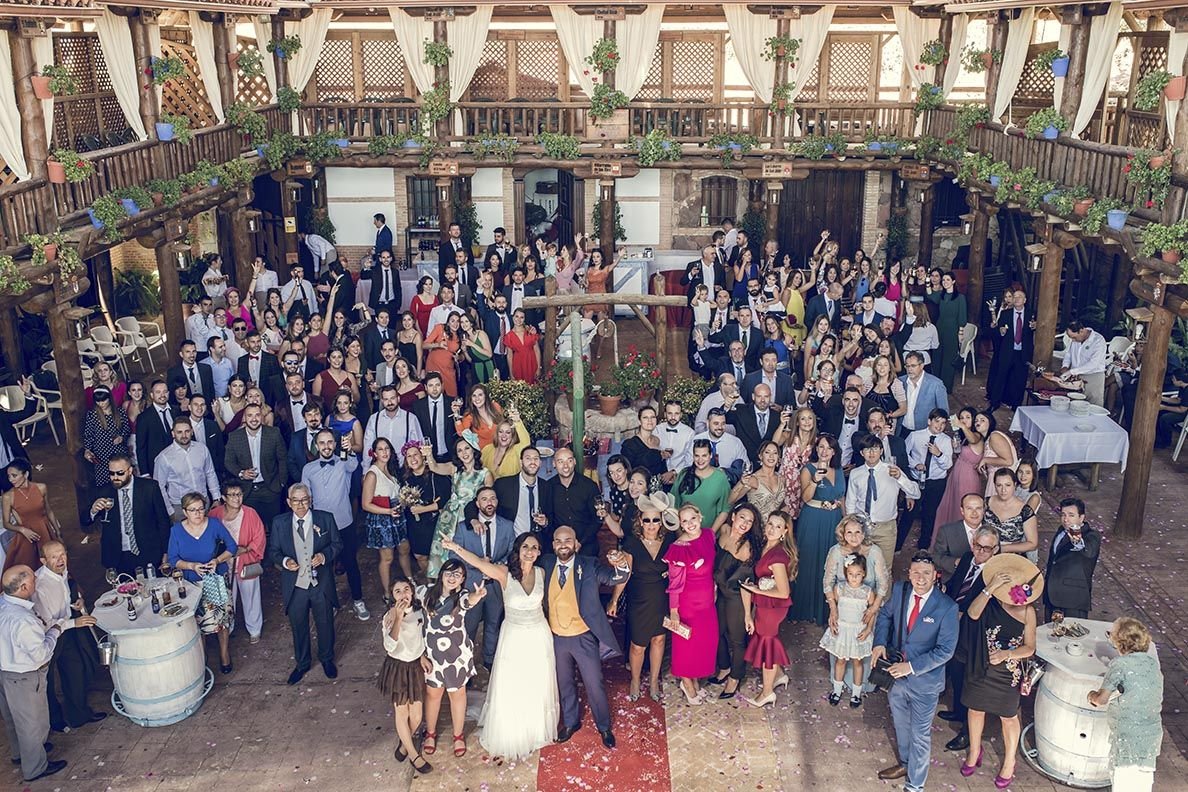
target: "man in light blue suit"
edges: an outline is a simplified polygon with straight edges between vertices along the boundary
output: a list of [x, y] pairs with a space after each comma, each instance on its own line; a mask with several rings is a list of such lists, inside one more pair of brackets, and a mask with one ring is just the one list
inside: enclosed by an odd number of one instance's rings
[[[496, 514], [498, 500], [493, 487], [483, 487], [476, 495], [477, 517], [473, 520], [459, 524], [452, 539], [463, 548], [496, 564], [506, 564], [515, 536], [514, 522]], [[465, 617], [466, 629], [473, 641], [476, 634], [480, 620], [484, 622], [483, 657], [484, 665], [490, 668], [493, 662], [503, 616], [502, 594], [498, 586], [491, 586], [478, 606], [468, 610]], [[471, 591], [484, 577], [477, 568], [467, 565], [465, 587]], [[454, 553], [451, 558], [459, 558]]]
[[918, 351], [907, 352], [905, 359], [906, 374], [898, 378], [907, 396], [908, 411], [900, 420], [900, 436], [905, 437], [912, 431], [928, 427], [928, 415], [934, 409], [939, 408], [949, 412], [947, 391], [941, 379], [924, 371], [924, 356]]
[[909, 581], [896, 583], [891, 594], [880, 610], [876, 624], [872, 663], [887, 655], [888, 647], [899, 649], [904, 661], [890, 665], [887, 670], [896, 680], [888, 695], [898, 746], [898, 763], [877, 773], [881, 780], [906, 779], [902, 788], [906, 792], [922, 792], [927, 778], [931, 751], [931, 727], [939, 697], [945, 686], [945, 664], [953, 656], [958, 636], [959, 612], [955, 602], [935, 587], [937, 571], [931, 554], [920, 550], [913, 556], [909, 571]]

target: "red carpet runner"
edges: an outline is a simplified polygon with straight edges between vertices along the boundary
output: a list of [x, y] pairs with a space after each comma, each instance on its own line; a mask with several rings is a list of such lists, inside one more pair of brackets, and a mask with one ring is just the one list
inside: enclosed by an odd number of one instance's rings
[[583, 726], [567, 743], [545, 747], [540, 752], [537, 783], [538, 792], [573, 792], [580, 790], [603, 792], [670, 792], [671, 787], [664, 708], [646, 696], [633, 704], [627, 700], [630, 678], [622, 658], [616, 658], [603, 665], [606, 688], [612, 713], [612, 728], [618, 745], [612, 752], [604, 749], [585, 698], [584, 689], [579, 687]]

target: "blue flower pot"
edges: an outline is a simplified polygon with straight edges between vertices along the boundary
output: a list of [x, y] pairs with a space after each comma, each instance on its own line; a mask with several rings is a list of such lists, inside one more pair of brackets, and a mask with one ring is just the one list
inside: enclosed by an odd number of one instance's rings
[[129, 216], [133, 216], [139, 213], [140, 209], [133, 199], [125, 198], [119, 201]]
[[1126, 210], [1118, 209], [1112, 209], [1107, 211], [1107, 225], [1112, 229], [1118, 231], [1122, 231], [1125, 227], [1129, 214]]
[[825, 144], [824, 148], [826, 152], [831, 153], [833, 152], [835, 148], [833, 144]]
[[409, 149], [413, 149], [420, 148], [420, 143], [415, 140], [410, 139], [405, 141], [402, 145], [403, 148]]
[[167, 142], [173, 140], [175, 131], [175, 126], [171, 123], [157, 122], [155, 125], [156, 134], [159, 140], [163, 142]]
[[730, 150], [738, 152], [742, 150], [742, 144], [736, 142], [732, 142], [727, 145]]
[[260, 158], [264, 158], [266, 156], [267, 146], [262, 144], [261, 146], [257, 146], [255, 150], [257, 154]]
[[216, 176], [216, 178], [212, 178], [209, 182], [210, 186], [215, 187], [219, 185], [219, 180]]
[[895, 154], [898, 150], [900, 143], [895, 143], [888, 142], [881, 145], [884, 151], [890, 154]]
[[343, 149], [349, 147], [350, 143], [349, 139], [343, 138], [339, 139], [336, 139], [335, 142], [337, 146]]
[[93, 209], [88, 208], [86, 211], [92, 225], [96, 229], [101, 229], [105, 227], [104, 223], [96, 217]]
[[1052, 72], [1055, 77], [1066, 77], [1068, 72], [1070, 61], [1070, 57], [1061, 57], [1052, 61], [1051, 68]]
[[996, 188], [1000, 185], [1001, 181], [1001, 176], [989, 176], [989, 182], [991, 186]]
[[1054, 199], [1058, 194], [1054, 191], [1045, 194], [1042, 198], [1042, 202], [1047, 204], [1051, 204]]
[[287, 57], [285, 51], [281, 50], [282, 49], [277, 49], [274, 54], [280, 59], [284, 59]]
[[1056, 140], [1059, 134], [1059, 129], [1053, 125], [1049, 125], [1044, 128], [1042, 135], [1045, 140]]
[[664, 140], [666, 141], [661, 141], [660, 145], [661, 149], [666, 151], [671, 149], [672, 145], [670, 141]]
[[878, 141], [872, 141], [867, 143], [868, 150], [874, 152], [878, 152], [883, 150], [883, 144]]

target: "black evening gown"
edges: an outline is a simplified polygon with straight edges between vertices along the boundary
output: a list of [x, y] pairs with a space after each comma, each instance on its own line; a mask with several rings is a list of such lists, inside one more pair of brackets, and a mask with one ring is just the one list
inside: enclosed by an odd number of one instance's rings
[[967, 658], [962, 703], [965, 707], [1001, 717], [1009, 718], [1017, 714], [1020, 702], [1019, 686], [1022, 674], [1021, 660], [1008, 660], [993, 666], [989, 661], [989, 651], [992, 646], [1002, 650], [1010, 650], [1022, 646], [1025, 626], [1006, 611], [997, 600], [992, 600], [986, 607], [980, 619], [971, 623], [962, 632]]
[[632, 556], [632, 573], [624, 592], [626, 600], [626, 614], [629, 640], [634, 645], [646, 647], [652, 638], [665, 632], [662, 623], [668, 613], [668, 567], [664, 559], [665, 553], [676, 537], [676, 532], [662, 531], [660, 548], [654, 559], [641, 540], [629, 529], [625, 529], [625, 536], [622, 542], [622, 550]]

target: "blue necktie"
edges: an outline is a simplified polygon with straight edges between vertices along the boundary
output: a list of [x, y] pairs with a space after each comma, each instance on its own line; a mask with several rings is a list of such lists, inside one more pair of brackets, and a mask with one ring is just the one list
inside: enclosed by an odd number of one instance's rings
[[563, 564], [559, 566], [559, 587], [564, 588], [567, 581], [567, 566]]
[[868, 468], [869, 472], [868, 483], [865, 504], [865, 509], [868, 516], [870, 515], [873, 503], [877, 496], [877, 491], [875, 475], [876, 468]]

